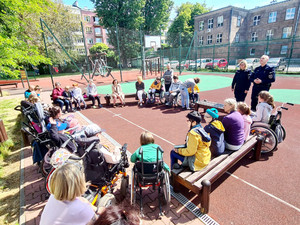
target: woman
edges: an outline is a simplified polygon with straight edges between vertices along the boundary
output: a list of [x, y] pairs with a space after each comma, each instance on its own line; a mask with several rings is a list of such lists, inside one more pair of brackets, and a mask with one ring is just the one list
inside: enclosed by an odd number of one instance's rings
[[225, 129], [225, 145], [226, 149], [235, 151], [240, 149], [244, 142], [244, 120], [242, 116], [237, 110], [237, 103], [235, 99], [229, 98], [224, 101], [224, 111], [229, 114], [223, 118], [222, 122]]
[[85, 177], [83, 173], [80, 169], [79, 165], [71, 163], [68, 163], [56, 169], [54, 173], [50, 182], [51, 194], [49, 199], [42, 213], [41, 218], [40, 225], [66, 224], [81, 225], [92, 224], [98, 218], [93, 207], [88, 201], [80, 196], [86, 192], [86, 186]]
[[112, 83], [112, 93], [113, 103], [113, 107], [116, 107], [116, 99], [119, 99], [121, 104], [121, 107], [124, 107], [125, 106], [125, 102], [124, 99], [125, 95], [123, 94], [121, 86], [118, 82], [117, 79], [114, 79]]
[[187, 135], [185, 147], [181, 148], [176, 148], [171, 151], [171, 168], [177, 169], [181, 167], [177, 163], [178, 158], [182, 162], [182, 166], [187, 166], [193, 171], [197, 171], [201, 170], [206, 167], [209, 163], [211, 158], [211, 153], [209, 148], [211, 143], [211, 139], [210, 137], [203, 128], [200, 123], [202, 118], [200, 114], [196, 111], [191, 111], [193, 112], [188, 113], [186, 117], [188, 118], [187, 122], [190, 130]]
[[137, 77], [137, 82], [135, 83], [137, 96], [138, 100], [139, 100], [138, 105], [138, 106], [142, 106], [143, 100], [143, 94], [145, 93], [144, 88], [145, 90], [145, 86], [142, 80], [142, 77], [140, 76]]
[[252, 71], [247, 69], [247, 64], [246, 60], [242, 60], [239, 64], [240, 69], [236, 71], [235, 75], [232, 82], [232, 91], [234, 91], [234, 95], [236, 99], [237, 102], [244, 102], [247, 94], [249, 90], [251, 83], [251, 82], [249, 79]]
[[92, 108], [96, 108], [95, 103], [95, 99], [97, 100], [99, 108], [103, 108], [102, 107], [100, 100], [100, 96], [98, 95], [97, 88], [93, 81], [93, 79], [90, 79], [89, 83], [87, 87], [87, 95], [90, 100], [92, 100]]

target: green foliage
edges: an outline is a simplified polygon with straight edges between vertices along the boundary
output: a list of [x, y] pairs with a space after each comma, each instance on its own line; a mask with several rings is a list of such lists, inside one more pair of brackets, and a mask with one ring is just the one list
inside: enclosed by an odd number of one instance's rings
[[108, 65], [112, 66], [116, 66], [118, 57], [116, 56], [115, 52], [108, 47], [105, 43], [98, 43], [94, 45], [93, 44], [93, 48], [92, 46], [89, 51], [90, 51], [91, 54], [102, 53], [106, 53], [107, 61]]
[[14, 145], [13, 141], [10, 139], [8, 139], [8, 140], [2, 143], [0, 143], [0, 155], [1, 159], [5, 159], [9, 154], [11, 149]]
[[187, 3], [183, 3], [177, 10], [177, 15], [170, 27], [168, 31], [168, 41], [172, 47], [176, 47], [180, 46], [179, 35], [181, 35], [181, 45], [187, 48], [190, 44], [194, 34], [194, 16], [199, 15], [209, 11], [210, 9], [206, 7], [206, 6], [205, 2], [204, 4], [197, 3], [193, 4], [188, 2]]

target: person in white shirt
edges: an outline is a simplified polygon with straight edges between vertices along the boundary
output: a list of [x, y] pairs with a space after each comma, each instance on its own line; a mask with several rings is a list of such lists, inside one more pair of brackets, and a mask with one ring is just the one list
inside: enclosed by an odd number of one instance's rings
[[95, 99], [97, 100], [99, 108], [103, 108], [102, 107], [100, 100], [100, 95], [98, 93], [97, 88], [93, 81], [93, 79], [90, 79], [89, 83], [87, 87], [87, 95], [90, 100], [92, 100], [92, 108], [96, 108], [95, 103]]
[[85, 102], [83, 97], [81, 88], [79, 88], [77, 83], [75, 83], [71, 86], [73, 86], [72, 95], [73, 93], [73, 98], [75, 102], [76, 108], [77, 106], [80, 111], [81, 109], [80, 103], [82, 102], [84, 105], [84, 109], [88, 108], [87, 107], [87, 106]]

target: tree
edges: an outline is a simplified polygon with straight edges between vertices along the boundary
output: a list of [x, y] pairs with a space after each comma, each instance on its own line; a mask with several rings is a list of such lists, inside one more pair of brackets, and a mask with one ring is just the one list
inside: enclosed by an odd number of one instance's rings
[[177, 15], [171, 25], [168, 31], [167, 39], [169, 43], [172, 47], [178, 47], [179, 45], [179, 36], [181, 33], [181, 44], [186, 47], [190, 45], [192, 38], [194, 34], [194, 17], [209, 11], [210, 9], [206, 7], [206, 3], [202, 4], [198, 3], [193, 4], [188, 2], [189, 3], [183, 3], [177, 10]]

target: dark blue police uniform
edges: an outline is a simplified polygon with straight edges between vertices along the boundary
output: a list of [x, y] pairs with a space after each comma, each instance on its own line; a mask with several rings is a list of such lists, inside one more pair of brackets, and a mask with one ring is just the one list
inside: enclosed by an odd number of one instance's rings
[[234, 89], [234, 94], [237, 102], [244, 101], [246, 97], [247, 93], [245, 93], [246, 89], [248, 91], [250, 87], [251, 83], [250, 79], [251, 71], [252, 70], [237, 70], [233, 79], [232, 84], [232, 89]]
[[[265, 67], [260, 66], [256, 68], [255, 69], [253, 73], [252, 73], [250, 77], [250, 81], [254, 83], [253, 84], [251, 99], [251, 110], [256, 111], [256, 106], [258, 103], [258, 95], [261, 91], [266, 90], [264, 91], [269, 91], [270, 87], [271, 87], [271, 83], [275, 81], [275, 73], [274, 68], [271, 67], [267, 65], [263, 66]], [[262, 82], [259, 84], [255, 84], [254, 81], [257, 78], [259, 78]]]

